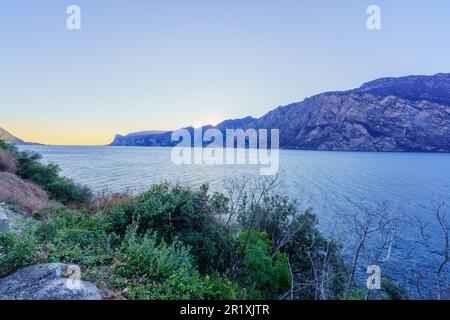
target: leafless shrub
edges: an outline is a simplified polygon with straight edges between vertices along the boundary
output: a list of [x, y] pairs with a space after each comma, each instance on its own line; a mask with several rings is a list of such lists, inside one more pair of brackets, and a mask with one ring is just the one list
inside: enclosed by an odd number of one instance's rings
[[337, 283], [343, 279], [343, 262], [340, 255], [338, 243], [334, 240], [327, 240], [316, 229], [317, 220], [311, 209], [301, 213], [297, 208], [297, 203], [278, 193], [279, 188], [282, 184], [281, 174], [270, 178], [264, 177], [256, 178], [240, 177], [227, 181], [226, 188], [226, 194], [229, 199], [230, 208], [227, 216], [225, 216], [226, 225], [232, 225], [236, 222], [243, 234], [243, 242], [232, 263], [231, 274], [238, 270], [243, 259], [251, 230], [265, 231], [270, 238], [272, 245], [271, 258], [275, 259], [279, 251], [287, 255], [291, 282], [290, 288], [280, 295], [279, 299], [310, 299], [325, 300], [337, 298]]
[[[393, 241], [396, 230], [397, 221], [392, 212], [387, 209], [385, 205], [377, 209], [368, 208], [363, 203], [352, 203], [358, 208], [355, 214], [349, 215], [353, 223], [354, 232], [357, 236], [356, 246], [353, 252], [346, 286], [344, 294], [344, 299], [348, 299], [354, 284], [355, 275], [358, 268], [358, 264], [362, 254], [369, 241], [375, 241], [371, 243], [370, 260], [372, 265], [379, 265], [384, 262], [388, 261], [391, 255]], [[365, 298], [368, 299], [370, 293], [370, 289]]]
[[[430, 251], [434, 253], [432, 259], [434, 266], [434, 270], [430, 273], [415, 269], [412, 270], [413, 275], [412, 280], [419, 296], [424, 299], [431, 297], [433, 297], [438, 300], [446, 299], [450, 299], [450, 283], [447, 275], [448, 270], [447, 270], [450, 260], [450, 220], [445, 202], [440, 202], [433, 208], [435, 221], [438, 228], [432, 232], [440, 237], [440, 247], [432, 246], [431, 241], [430, 230], [429, 232], [430, 223], [425, 223], [420, 219], [416, 217], [416, 225], [421, 238], [421, 244]], [[433, 289], [423, 283], [430, 283], [434, 283]]]
[[116, 206], [126, 202], [132, 201], [136, 198], [131, 190], [126, 190], [122, 192], [118, 193], [119, 192], [112, 193], [105, 190], [98, 194], [92, 202], [90, 206], [91, 212], [96, 213], [96, 212], [108, 210]]

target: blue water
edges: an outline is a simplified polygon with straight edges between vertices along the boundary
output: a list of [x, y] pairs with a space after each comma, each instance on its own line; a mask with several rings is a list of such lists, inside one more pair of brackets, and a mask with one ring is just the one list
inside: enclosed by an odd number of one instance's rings
[[[282, 150], [280, 154], [281, 182], [279, 192], [298, 200], [299, 209], [313, 208], [320, 221], [320, 228], [330, 235], [339, 236], [348, 255], [353, 250], [356, 242], [349, 215], [362, 211], [360, 205], [371, 209], [386, 208], [399, 218], [391, 258], [383, 266], [382, 271], [401, 283], [410, 286], [409, 278], [415, 275], [417, 270], [428, 271], [430, 278], [437, 262], [441, 257], [442, 237], [434, 217], [436, 204], [443, 201], [450, 203], [450, 154], [326, 152], [314, 151], [300, 151]], [[164, 181], [195, 186], [208, 182], [213, 190], [222, 190], [225, 179], [235, 176], [248, 175], [259, 176], [259, 167], [248, 165], [217, 165], [213, 166], [199, 165], [176, 165], [171, 162], [171, 149], [160, 148], [31, 146], [21, 147], [42, 153], [44, 162], [54, 162], [60, 166], [63, 174], [98, 191], [120, 191], [129, 190], [137, 192], [147, 189], [150, 185]], [[427, 226], [430, 235], [429, 248], [420, 244], [420, 233], [415, 223], [416, 219], [422, 220]], [[364, 271], [364, 262], [360, 267], [360, 273]]]

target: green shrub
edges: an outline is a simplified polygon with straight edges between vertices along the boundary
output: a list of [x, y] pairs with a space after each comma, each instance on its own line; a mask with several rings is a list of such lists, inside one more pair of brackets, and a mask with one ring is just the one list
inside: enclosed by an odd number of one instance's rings
[[80, 185], [75, 183], [71, 180], [67, 178], [58, 178], [53, 181], [45, 186], [45, 188], [49, 193], [50, 197], [58, 200], [66, 204], [85, 204], [89, 203], [92, 198], [92, 193], [89, 187]]
[[[0, 276], [34, 263], [59, 262], [80, 264], [83, 271], [82, 276], [84, 280], [93, 281], [115, 299], [231, 299], [279, 299], [287, 294], [291, 284], [291, 270], [296, 287], [294, 299], [313, 299], [318, 296], [314, 281], [322, 274], [313, 274], [314, 264], [323, 263], [323, 257], [327, 258], [326, 276], [327, 298], [338, 298], [343, 289], [345, 268], [339, 246], [334, 242], [325, 240], [317, 228], [317, 218], [309, 211], [301, 214], [297, 212], [296, 205], [285, 197], [267, 194], [257, 203], [246, 202], [252, 198], [244, 196], [238, 206], [238, 222], [232, 221], [227, 227], [218, 217], [229, 212], [228, 200], [224, 195], [216, 193], [210, 196], [206, 185], [197, 190], [179, 186], [172, 187], [167, 184], [155, 185], [148, 191], [137, 197], [126, 196], [117, 201], [104, 201], [107, 205], [99, 207], [103, 211], [92, 214], [82, 210], [70, 210], [65, 207], [44, 209], [34, 212], [33, 217], [39, 220], [19, 234], [0, 234]], [[44, 166], [38, 162], [39, 155], [21, 153], [16, 157], [20, 159], [18, 169], [23, 177], [44, 185], [49, 194], [66, 203], [84, 202], [90, 192], [74, 185], [72, 181], [59, 177], [59, 167], [52, 165]], [[395, 287], [386, 286], [385, 295], [397, 299], [401, 294]], [[356, 291], [353, 296], [357, 299], [361, 295]]]
[[30, 265], [34, 263], [38, 250], [37, 240], [31, 232], [24, 233], [19, 236], [12, 232], [0, 233], [0, 277], [4, 276], [16, 270]]
[[143, 235], [152, 230], [156, 232], [158, 239], [170, 243], [176, 239], [191, 247], [191, 252], [199, 269], [203, 273], [208, 273], [216, 271], [216, 267], [226, 265], [230, 254], [233, 250], [233, 237], [217, 219], [217, 213], [226, 209], [222, 207], [223, 203], [219, 202], [217, 196], [208, 196], [208, 186], [202, 186], [199, 191], [194, 191], [189, 188], [178, 186], [171, 188], [167, 183], [154, 186], [135, 201], [126, 202], [114, 207], [109, 211], [115, 229], [118, 234], [123, 234], [129, 225], [136, 221], [138, 234]]
[[18, 168], [18, 175], [24, 179], [32, 181], [37, 184], [41, 186], [46, 186], [58, 179], [58, 175], [60, 170], [58, 166], [53, 164], [45, 165], [38, 162], [31, 161], [26, 163], [22, 162], [19, 157]]
[[348, 300], [365, 300], [366, 294], [366, 290], [364, 289], [359, 289], [352, 291], [349, 296]]
[[40, 161], [42, 157], [39, 153], [28, 151], [24, 151], [20, 152], [16, 147], [2, 143], [5, 149], [17, 159], [17, 175], [23, 179], [31, 181], [37, 184], [47, 191], [47, 192], [51, 198], [60, 201], [64, 204], [69, 205], [73, 205], [88, 204], [92, 198], [92, 192], [88, 187], [77, 184], [70, 179], [60, 176], [60, 169], [58, 165], [54, 164], [43, 165]]
[[152, 293], [154, 299], [163, 300], [196, 300], [205, 299], [207, 288], [203, 280], [198, 272], [193, 272], [190, 270], [184, 268], [178, 270], [163, 282], [162, 285], [154, 289]]
[[318, 269], [318, 274], [314, 274], [314, 264], [319, 265], [323, 264], [324, 253], [327, 252], [327, 275], [323, 275], [327, 278], [328, 295], [330, 299], [339, 297], [343, 292], [345, 286], [347, 271], [341, 252], [341, 248], [333, 241], [328, 241], [322, 235], [317, 227], [318, 222], [316, 217], [310, 209], [303, 213], [298, 212], [296, 203], [283, 196], [272, 193], [266, 193], [260, 202], [256, 203], [250, 201], [243, 197], [238, 216], [238, 221], [241, 229], [246, 230], [253, 228], [260, 232], [265, 232], [269, 237], [269, 241], [272, 245], [272, 250], [280, 251], [287, 255], [293, 267], [294, 282], [299, 283], [307, 283], [312, 285], [304, 285], [295, 292], [295, 299], [315, 299], [317, 295], [315, 284], [315, 277], [321, 277], [322, 268]]
[[207, 289], [205, 296], [206, 299], [217, 300], [230, 300], [245, 299], [245, 291], [241, 289], [237, 283], [233, 282], [227, 278], [216, 273], [211, 275], [206, 275], [204, 278], [204, 282]]
[[17, 151], [16, 147], [10, 144], [9, 144], [3, 140], [1, 138], [0, 140], [0, 149], [2, 149], [11, 153], [13, 153], [16, 149]]
[[201, 276], [198, 272], [184, 268], [178, 270], [172, 275], [160, 284], [146, 285], [136, 286], [133, 290], [130, 299], [159, 300], [233, 300], [245, 298], [245, 291], [240, 288], [238, 284], [216, 274], [209, 276]]
[[112, 247], [115, 242], [115, 238], [108, 219], [101, 215], [97, 215], [93, 216], [68, 210], [61, 209], [58, 216], [52, 218], [41, 222], [37, 225], [34, 231], [35, 236], [42, 246], [42, 251], [45, 252], [47, 261], [54, 262], [78, 263], [86, 266], [93, 266], [110, 262], [113, 256], [113, 249]]
[[[240, 240], [240, 245], [238, 251], [244, 254], [242, 265], [239, 276], [243, 285], [251, 291], [255, 296], [252, 298], [270, 297], [274, 297], [289, 286], [291, 281], [287, 257], [285, 254], [278, 252], [273, 260], [271, 256], [271, 243], [266, 232], [261, 232], [251, 229], [250, 231], [241, 233]], [[263, 295], [258, 294], [260, 291]]]

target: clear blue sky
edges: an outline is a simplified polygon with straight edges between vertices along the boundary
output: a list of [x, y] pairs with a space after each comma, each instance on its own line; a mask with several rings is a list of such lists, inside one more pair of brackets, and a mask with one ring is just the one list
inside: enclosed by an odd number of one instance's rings
[[[450, 1], [380, 0], [305, 1], [297, 0], [132, 0], [13, 0], [0, 2], [0, 125], [23, 139], [58, 144], [104, 144], [111, 141], [114, 134], [153, 129], [172, 129], [250, 115], [260, 116], [277, 106], [297, 101], [320, 92], [353, 88], [366, 81], [385, 76], [450, 72]], [[382, 31], [369, 31], [366, 27], [366, 10], [369, 4], [378, 4], [382, 11]], [[82, 12], [82, 29], [77, 31], [66, 30], [66, 7], [71, 4], [80, 5]]]

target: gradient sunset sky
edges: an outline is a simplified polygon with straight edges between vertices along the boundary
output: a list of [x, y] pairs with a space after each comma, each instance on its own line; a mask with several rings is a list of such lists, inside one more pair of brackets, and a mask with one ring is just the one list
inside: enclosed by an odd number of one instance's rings
[[[197, 126], [250, 115], [257, 117], [278, 106], [302, 100], [306, 97], [325, 91], [349, 89], [379, 77], [450, 72], [450, 0], [423, 1], [411, 0], [382, 1], [346, 0], [339, 1], [263, 0], [53, 0], [15, 1], [0, 1], [0, 126], [24, 140], [52, 144], [79, 145], [110, 144], [114, 135], [151, 129], [166, 130], [192, 125]], [[366, 8], [372, 4], [380, 5], [382, 12], [382, 31], [371, 31], [366, 28]], [[72, 4], [80, 5], [82, 12], [82, 30], [72, 31], [66, 29], [66, 8]]]

